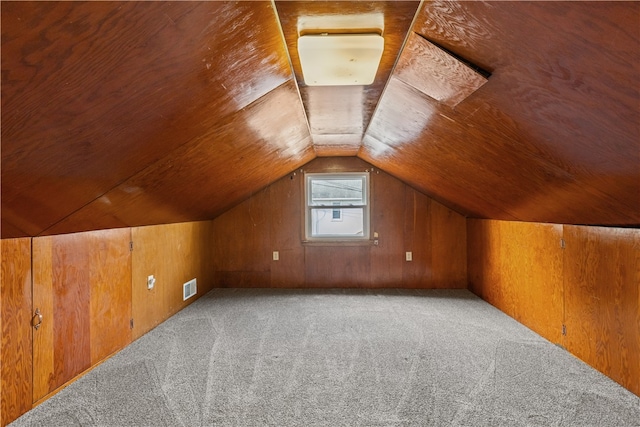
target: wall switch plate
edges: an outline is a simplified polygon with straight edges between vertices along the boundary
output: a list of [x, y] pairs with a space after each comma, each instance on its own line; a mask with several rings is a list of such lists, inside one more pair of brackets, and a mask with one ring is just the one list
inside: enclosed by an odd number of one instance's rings
[[149, 275], [147, 279], [147, 286], [148, 290], [150, 290], [154, 288], [156, 280], [154, 276], [153, 275]]
[[411, 251], [408, 251], [405, 253], [405, 257], [406, 261], [412, 261], [412, 253]]
[[279, 259], [279, 251], [273, 251], [273, 259], [274, 261], [278, 261]]

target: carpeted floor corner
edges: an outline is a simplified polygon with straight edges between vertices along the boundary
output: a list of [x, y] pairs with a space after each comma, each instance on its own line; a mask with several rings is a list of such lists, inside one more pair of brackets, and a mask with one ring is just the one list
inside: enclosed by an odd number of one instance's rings
[[15, 421], [9, 426], [99, 426], [103, 427], [146, 426], [478, 426], [640, 426], [640, 399], [560, 348], [548, 342], [466, 290], [432, 290], [424, 291], [215, 289], [47, 401]]

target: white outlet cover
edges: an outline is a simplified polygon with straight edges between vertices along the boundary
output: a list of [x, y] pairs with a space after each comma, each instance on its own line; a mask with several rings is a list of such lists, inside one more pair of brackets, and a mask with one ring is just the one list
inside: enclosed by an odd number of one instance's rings
[[277, 251], [273, 251], [273, 259], [274, 261], [278, 261], [279, 259], [279, 252]]
[[412, 261], [412, 252], [408, 251], [405, 253], [405, 257], [406, 261]]
[[147, 279], [147, 286], [149, 290], [153, 289], [155, 285], [156, 280], [154, 276], [153, 275], [149, 275]]

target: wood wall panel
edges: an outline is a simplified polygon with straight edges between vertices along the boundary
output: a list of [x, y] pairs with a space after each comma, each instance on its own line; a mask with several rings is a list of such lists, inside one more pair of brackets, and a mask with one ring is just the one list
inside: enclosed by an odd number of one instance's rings
[[33, 305], [41, 310], [44, 319], [41, 328], [34, 333], [34, 402], [52, 392], [110, 354], [130, 343], [131, 337], [129, 322], [131, 314], [131, 264], [129, 248], [130, 232], [127, 228], [36, 238], [33, 241]]
[[270, 197], [270, 206], [279, 208], [270, 210], [270, 235], [272, 247], [266, 250], [278, 251], [280, 260], [270, 262], [270, 273], [271, 287], [293, 288], [298, 287], [304, 282], [305, 274], [305, 250], [299, 243], [302, 239], [302, 178], [302, 174], [299, 170], [271, 185], [268, 192]]
[[[138, 338], [210, 290], [213, 285], [213, 250], [211, 242], [212, 230], [212, 222], [206, 221], [153, 226], [137, 227], [131, 229], [133, 246], [132, 259], [132, 317], [134, 321], [133, 340]], [[183, 283], [195, 278], [197, 282], [197, 295], [183, 302]], [[154, 288], [149, 290], [147, 286], [147, 277], [152, 274], [156, 280]]]
[[271, 275], [269, 271], [218, 271], [216, 274], [216, 287], [228, 287], [257, 288], [268, 287], [268, 285], [271, 281]]
[[[411, 287], [419, 287], [420, 283], [432, 283], [432, 239], [430, 222], [431, 220], [431, 200], [423, 194], [412, 188], [405, 189], [405, 217], [403, 230], [404, 234], [405, 246], [403, 251], [399, 255], [403, 262], [403, 283]], [[406, 261], [406, 251], [412, 251], [412, 261]]]
[[[640, 229], [624, 228], [612, 228], [468, 219], [468, 289], [552, 342], [562, 345], [570, 352], [636, 394], [640, 395]], [[559, 245], [562, 238], [565, 242], [565, 250]], [[562, 335], [563, 324], [566, 328], [566, 335]]]
[[563, 253], [560, 244], [562, 233], [562, 225], [480, 220], [469, 219], [467, 235], [468, 247], [468, 271], [469, 289], [486, 301], [554, 343], [562, 344], [563, 305], [563, 275], [562, 271]]
[[399, 277], [402, 277], [405, 264], [404, 257], [405, 245], [408, 241], [404, 230], [399, 230], [399, 225], [405, 221], [405, 192], [409, 191], [404, 183], [383, 172], [377, 170], [371, 174], [371, 190], [375, 197], [371, 213], [372, 233], [378, 233], [378, 244], [371, 248], [370, 255], [370, 287], [395, 287]]
[[89, 234], [91, 248], [90, 273], [91, 292], [90, 311], [90, 333], [91, 365], [94, 365], [129, 344], [132, 339], [130, 323], [132, 298], [131, 288], [132, 266], [132, 259], [128, 243], [131, 237], [131, 232], [128, 228], [108, 231], [93, 232]]
[[[439, 205], [436, 210], [431, 207], [434, 202], [389, 175], [354, 157], [321, 157], [305, 165], [301, 169], [285, 177], [214, 220], [214, 234], [216, 285], [232, 287], [434, 287], [466, 287], [465, 218]], [[303, 172], [341, 172], [370, 170], [372, 194], [371, 210], [372, 232], [379, 232], [378, 246], [372, 242], [344, 245], [302, 243]], [[404, 261], [405, 252], [414, 248], [414, 262]], [[280, 261], [272, 261], [272, 252], [278, 250]], [[434, 249], [443, 253], [433, 257]], [[433, 264], [432, 259], [437, 259], [439, 264]], [[449, 235], [458, 236], [452, 240]], [[439, 217], [434, 219], [432, 212]]]
[[566, 242], [564, 274], [566, 300], [565, 301], [567, 334], [565, 344], [567, 350], [640, 396], [640, 230], [593, 227], [564, 226], [564, 237]]
[[[53, 354], [53, 371], [49, 383], [49, 391], [52, 391], [87, 369], [91, 366], [91, 313], [90, 309], [91, 293], [90, 272], [92, 268], [90, 255], [91, 248], [85, 239], [89, 235], [74, 234], [53, 237], [52, 248], [52, 276], [53, 312], [42, 314], [47, 317], [51, 317], [53, 325], [53, 346], [51, 350]], [[38, 270], [37, 264], [34, 264], [34, 270]], [[33, 294], [36, 299], [38, 294]]]
[[0, 281], [0, 323], [2, 334], [0, 345], [0, 394], [1, 398], [0, 411], [0, 425], [5, 425], [30, 409], [32, 405], [32, 338], [31, 325], [32, 309], [31, 286], [31, 238], [21, 238], [19, 239], [5, 239], [0, 241], [1, 272]]
[[437, 202], [431, 200], [431, 227], [430, 231], [432, 246], [431, 252], [432, 258], [432, 275], [431, 279], [434, 287], [443, 288], [467, 288], [467, 243], [466, 218]]
[[370, 280], [370, 246], [349, 246], [345, 247], [333, 246], [306, 246], [305, 251], [305, 286], [316, 288], [335, 287], [355, 288], [368, 287]]
[[39, 309], [43, 315], [43, 321], [38, 330], [33, 333], [33, 364], [34, 368], [32, 401], [35, 402], [52, 391], [50, 382], [54, 372], [54, 354], [52, 350], [54, 346], [54, 326], [52, 313], [54, 313], [53, 273], [53, 238], [39, 238], [33, 240], [33, 309]]
[[257, 193], [230, 211], [220, 216], [213, 221], [214, 255], [217, 286], [226, 287], [242, 286], [247, 287], [268, 287], [270, 283], [269, 273], [271, 265], [272, 251], [277, 249], [272, 247], [270, 238], [271, 226], [271, 209], [269, 192], [264, 190]]
[[[1, 240], [2, 260], [2, 286], [0, 294], [1, 324], [3, 328], [0, 366], [2, 370], [1, 387], [0, 425], [5, 425], [31, 408], [33, 402], [38, 403], [47, 398], [80, 374], [130, 343], [132, 339], [131, 319], [136, 318], [135, 338], [196, 299], [182, 301], [182, 284], [194, 277], [198, 279], [198, 297], [213, 287], [212, 248], [212, 222], [201, 222], [123, 229], [106, 230], [33, 238], [33, 251], [30, 238]], [[43, 315], [43, 324], [33, 335], [32, 349], [31, 310], [38, 307]], [[157, 274], [157, 287], [151, 291], [146, 290], [146, 274]], [[134, 239], [134, 259], [128, 244]], [[31, 272], [33, 259], [33, 303]]]

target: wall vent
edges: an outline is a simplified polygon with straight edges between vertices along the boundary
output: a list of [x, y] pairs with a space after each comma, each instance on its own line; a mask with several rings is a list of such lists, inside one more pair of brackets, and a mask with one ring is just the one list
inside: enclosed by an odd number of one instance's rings
[[193, 296], [197, 293], [197, 283], [195, 278], [183, 284], [183, 300], [187, 300], [189, 298]]

